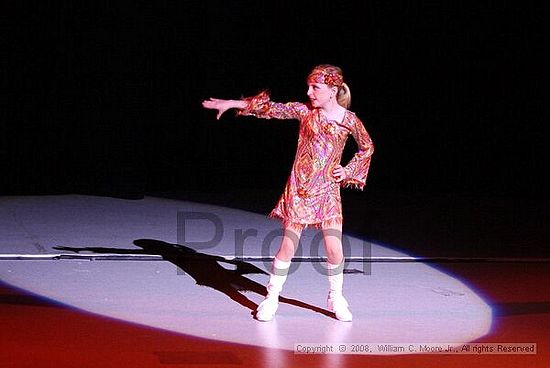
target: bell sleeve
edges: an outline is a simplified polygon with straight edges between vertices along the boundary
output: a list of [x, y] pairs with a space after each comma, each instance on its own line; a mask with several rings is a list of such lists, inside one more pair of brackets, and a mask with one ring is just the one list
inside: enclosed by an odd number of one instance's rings
[[356, 117], [351, 128], [351, 132], [358, 146], [358, 150], [353, 157], [344, 168], [346, 175], [346, 179], [342, 181], [342, 187], [353, 187], [357, 189], [362, 190], [365, 184], [369, 170], [372, 155], [374, 151], [374, 145], [369, 135], [362, 122]]
[[308, 110], [305, 104], [297, 102], [280, 103], [271, 101], [268, 91], [264, 91], [255, 96], [243, 98], [242, 100], [246, 102], [247, 106], [244, 108], [237, 110], [237, 116], [253, 116], [266, 119], [300, 119], [301, 116], [306, 114]]

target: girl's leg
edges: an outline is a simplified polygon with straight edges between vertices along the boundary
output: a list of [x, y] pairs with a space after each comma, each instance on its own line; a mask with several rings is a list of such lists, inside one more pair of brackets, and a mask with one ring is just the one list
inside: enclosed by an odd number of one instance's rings
[[326, 253], [327, 255], [327, 260], [329, 264], [338, 265], [342, 264], [344, 259], [343, 252], [342, 239], [342, 224], [333, 224], [325, 226], [322, 230]]
[[338, 320], [345, 321], [351, 321], [352, 317], [348, 304], [342, 293], [343, 287], [343, 281], [344, 259], [342, 243], [342, 224], [333, 224], [322, 229], [327, 257], [327, 272], [329, 284], [328, 308], [335, 313]]
[[283, 236], [280, 247], [275, 257], [275, 258], [286, 262], [290, 262], [296, 251], [299, 243], [300, 235], [301, 237], [302, 227], [297, 226], [288, 225], [290, 226], [285, 226]]
[[261, 321], [268, 321], [273, 318], [278, 307], [278, 299], [284, 283], [286, 280], [292, 257], [297, 249], [302, 229], [286, 225], [280, 247], [273, 261], [270, 279], [267, 286], [267, 293], [266, 297], [258, 307], [256, 313], [256, 318]]

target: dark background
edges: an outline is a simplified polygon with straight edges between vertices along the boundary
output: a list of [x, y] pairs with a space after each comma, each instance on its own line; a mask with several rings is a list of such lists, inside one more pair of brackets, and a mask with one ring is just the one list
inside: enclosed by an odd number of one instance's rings
[[[548, 122], [548, 13], [545, 8], [520, 2], [409, 2], [365, 1], [267, 1], [70, 1], [42, 2], [2, 1], [1, 16], [2, 128], [0, 139], [0, 194], [9, 195], [79, 193], [138, 199], [149, 193], [207, 193], [211, 196], [240, 192], [252, 202], [256, 193], [267, 193], [261, 212], [273, 205], [286, 180], [293, 159], [297, 136], [296, 121], [261, 120], [247, 117], [236, 118], [231, 111], [216, 122], [214, 111], [201, 108], [201, 101], [207, 97], [238, 98], [269, 89], [275, 101], [306, 101], [306, 75], [315, 64], [330, 63], [341, 66], [353, 95], [352, 108], [364, 122], [376, 146], [365, 198], [405, 198], [504, 197], [546, 203], [524, 221], [538, 220], [548, 201], [548, 158], [545, 129]], [[356, 148], [351, 138], [343, 158], [349, 159]], [[380, 226], [361, 224], [380, 234]]]
[[314, 2], [314, 8], [292, 2], [235, 1], [231, 2], [178, 1], [140, 2], [109, 1], [34, 3], [4, 1], [2, 38], [4, 98], [2, 149], [2, 192], [9, 193], [95, 191], [122, 195], [152, 190], [165, 190], [227, 186], [282, 187], [294, 156], [297, 126], [293, 121], [265, 121], [235, 117], [230, 113], [217, 123], [214, 112], [202, 110], [200, 102], [206, 97], [237, 98], [269, 89], [275, 101], [306, 100], [305, 78], [313, 65], [331, 62], [342, 67], [353, 94], [352, 110], [362, 118], [376, 145], [368, 187], [399, 191], [496, 193], [520, 195], [548, 194], [548, 182], [543, 179], [548, 158], [543, 130], [548, 114], [547, 88], [549, 66], [546, 10], [507, 2], [475, 5], [373, 1], [359, 2]]

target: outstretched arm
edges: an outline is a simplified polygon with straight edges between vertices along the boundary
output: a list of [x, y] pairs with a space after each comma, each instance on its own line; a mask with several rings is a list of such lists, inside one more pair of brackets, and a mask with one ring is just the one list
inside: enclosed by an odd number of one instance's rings
[[212, 98], [203, 101], [202, 104], [204, 108], [218, 110], [217, 114], [216, 119], [219, 120], [222, 114], [228, 110], [233, 108], [242, 109], [247, 108], [247, 103], [242, 100], [226, 100], [214, 98]]
[[203, 101], [203, 107], [218, 110], [217, 119], [219, 119], [224, 112], [230, 109], [234, 108], [238, 109], [237, 115], [246, 116], [253, 116], [266, 119], [300, 119], [301, 116], [305, 116], [308, 112], [307, 106], [301, 103], [297, 102], [279, 103], [271, 101], [268, 91], [264, 91], [254, 96], [244, 98], [240, 100], [225, 100], [213, 98]]

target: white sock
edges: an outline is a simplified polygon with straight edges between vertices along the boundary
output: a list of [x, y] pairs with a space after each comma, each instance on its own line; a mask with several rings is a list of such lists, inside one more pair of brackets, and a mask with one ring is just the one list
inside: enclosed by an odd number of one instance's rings
[[329, 285], [329, 298], [342, 295], [343, 285], [343, 278], [344, 262], [337, 264], [332, 264], [327, 261], [327, 270]]
[[274, 258], [272, 269], [269, 282], [267, 286], [268, 296], [278, 296], [282, 289], [283, 285], [286, 281], [288, 272], [291, 262], [289, 261], [284, 261]]

